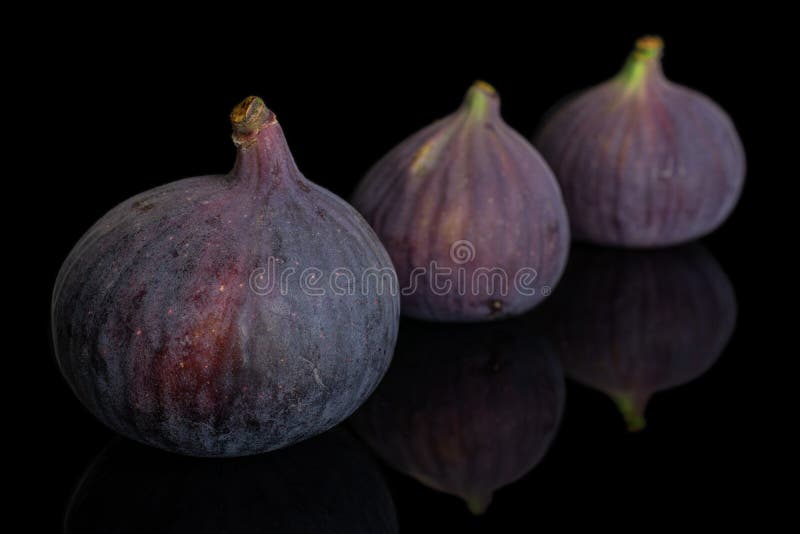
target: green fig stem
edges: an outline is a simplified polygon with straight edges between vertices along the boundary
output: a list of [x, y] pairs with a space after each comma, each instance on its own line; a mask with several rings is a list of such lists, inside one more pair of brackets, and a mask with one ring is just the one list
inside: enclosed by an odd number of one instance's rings
[[468, 497], [464, 499], [468, 508], [473, 515], [481, 515], [485, 513], [491, 503], [493, 496], [491, 492], [487, 495], [480, 495]]
[[629, 432], [638, 432], [642, 430], [646, 427], [645, 409], [646, 409], [647, 399], [631, 393], [621, 394], [612, 395], [612, 398], [623, 416]]
[[496, 108], [499, 98], [497, 92], [491, 85], [486, 82], [479, 80], [472, 85], [465, 96], [464, 105], [470, 116], [479, 119], [486, 117], [487, 113], [491, 110]]
[[236, 106], [231, 113], [230, 118], [233, 130], [233, 140], [236, 146], [247, 146], [253, 142], [257, 136], [260, 130], [269, 125], [277, 122], [274, 113], [268, 109], [261, 98], [254, 96], [249, 96]]
[[656, 36], [646, 36], [637, 40], [634, 49], [631, 53], [622, 69], [616, 78], [622, 82], [629, 89], [634, 90], [642, 86], [644, 81], [650, 73], [660, 71], [660, 60], [663, 47], [663, 43], [662, 39]]

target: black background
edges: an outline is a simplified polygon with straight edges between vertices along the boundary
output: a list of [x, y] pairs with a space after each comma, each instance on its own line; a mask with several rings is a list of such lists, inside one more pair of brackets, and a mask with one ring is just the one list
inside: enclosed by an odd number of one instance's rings
[[665, 38], [664, 69], [667, 77], [708, 94], [732, 115], [749, 157], [745, 194], [727, 225], [704, 241], [735, 285], [739, 309], [737, 328], [728, 348], [712, 370], [694, 382], [655, 397], [650, 406], [648, 429], [640, 435], [627, 435], [613, 405], [600, 394], [571, 384], [560, 434], [545, 460], [528, 477], [499, 492], [486, 517], [472, 518], [459, 500], [426, 489], [406, 477], [387, 471], [403, 531], [412, 532], [423, 527], [465, 532], [534, 530], [538, 523], [613, 528], [628, 524], [693, 524], [700, 519], [739, 521], [752, 510], [760, 488], [750, 477], [761, 467], [753, 449], [762, 438], [766, 372], [757, 364], [761, 346], [758, 259], [769, 243], [758, 231], [769, 210], [765, 209], [768, 149], [762, 136], [761, 111], [753, 102], [758, 83], [752, 78], [757, 51], [747, 31], [734, 25], [644, 23], [567, 32], [568, 25], [539, 20], [498, 29], [476, 15], [469, 24], [444, 34], [440, 28], [411, 24], [399, 31], [344, 29], [275, 31], [274, 20], [262, 27], [248, 19], [233, 37], [207, 33], [177, 37], [141, 28], [127, 33], [112, 27], [77, 28], [51, 48], [41, 68], [49, 70], [45, 102], [59, 102], [58, 109], [35, 126], [37, 139], [28, 166], [54, 164], [61, 170], [46, 183], [47, 230], [37, 254], [33, 342], [36, 377], [26, 449], [36, 453], [32, 475], [37, 482], [35, 520], [59, 527], [69, 496], [85, 468], [113, 435], [82, 408], [59, 376], [49, 341], [49, 295], [59, 266], [81, 234], [112, 206], [138, 192], [186, 176], [228, 172], [235, 158], [227, 117], [234, 104], [250, 94], [260, 95], [278, 116], [298, 165], [306, 177], [346, 197], [371, 164], [406, 136], [456, 108], [472, 81], [483, 78], [499, 90], [505, 121], [528, 137], [546, 110], [563, 96], [614, 75], [638, 36], [654, 32]]

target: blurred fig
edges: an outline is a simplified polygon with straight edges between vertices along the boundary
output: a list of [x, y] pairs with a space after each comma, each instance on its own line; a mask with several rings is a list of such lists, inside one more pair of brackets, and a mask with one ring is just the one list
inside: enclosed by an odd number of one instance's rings
[[569, 240], [569, 225], [561, 194], [553, 174], [531, 144], [505, 123], [500, 115], [500, 100], [492, 86], [478, 81], [469, 90], [462, 106], [454, 113], [417, 132], [392, 150], [368, 172], [353, 195], [353, 204], [373, 227], [391, 255], [402, 287], [402, 312], [409, 317], [437, 321], [487, 321], [520, 314], [536, 306], [558, 282], [566, 260]]
[[645, 37], [639, 40], [620, 73], [604, 83], [584, 91], [555, 109], [545, 120], [535, 140], [536, 145], [553, 169], [561, 185], [575, 239], [601, 244], [628, 247], [657, 247], [686, 242], [713, 231], [730, 215], [741, 193], [745, 175], [745, 157], [742, 144], [731, 120], [719, 106], [703, 94], [668, 81], [662, 73], [661, 62], [662, 41], [656, 37]]
[[455, 325], [437, 326], [423, 323], [403, 322], [396, 355], [392, 366], [376, 392], [350, 420], [358, 434], [393, 468], [414, 478], [426, 486], [464, 499], [473, 513], [482, 513], [489, 505], [496, 490], [522, 477], [541, 461], [557, 431], [565, 402], [565, 386], [560, 363], [550, 344], [535, 332], [530, 321], [515, 320], [476, 326]]
[[608, 394], [616, 403], [632, 432], [644, 429], [646, 404], [653, 394], [690, 382], [707, 371], [720, 356], [734, 330], [737, 306], [733, 286], [711, 254], [699, 243], [672, 249], [647, 252], [608, 250], [576, 246], [571, 253], [571, 261], [558, 292], [548, 304], [548, 314], [554, 339], [568, 376], [580, 383]]

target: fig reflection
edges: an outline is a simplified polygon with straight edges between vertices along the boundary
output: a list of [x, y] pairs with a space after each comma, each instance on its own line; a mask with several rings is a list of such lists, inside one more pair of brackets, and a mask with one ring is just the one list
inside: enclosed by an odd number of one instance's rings
[[644, 429], [646, 404], [653, 394], [691, 381], [706, 372], [720, 356], [734, 329], [737, 309], [734, 290], [727, 276], [705, 247], [696, 243], [678, 248], [649, 252], [634, 252], [583, 247], [575, 247], [563, 282], [549, 304], [548, 310], [554, 338], [568, 376], [580, 383], [606, 393], [616, 402], [631, 432]]
[[416, 479], [428, 487], [463, 498], [474, 513], [482, 513], [488, 506], [495, 491], [525, 475], [541, 460], [555, 435], [561, 418], [565, 397], [565, 384], [559, 361], [550, 344], [538, 334], [530, 316], [510, 321], [479, 325], [436, 325], [406, 321], [402, 323], [398, 347], [389, 373], [376, 392], [351, 420], [355, 429], [390, 466]]
[[379, 470], [363, 446], [344, 430], [335, 429], [318, 437], [281, 451], [256, 456], [219, 460], [182, 457], [142, 446], [126, 440], [117, 439], [97, 457], [84, 476], [71, 501], [65, 520], [65, 533], [191, 533], [254, 532], [296, 533], [319, 532], [344, 533], [394, 533], [398, 531], [393, 503]]

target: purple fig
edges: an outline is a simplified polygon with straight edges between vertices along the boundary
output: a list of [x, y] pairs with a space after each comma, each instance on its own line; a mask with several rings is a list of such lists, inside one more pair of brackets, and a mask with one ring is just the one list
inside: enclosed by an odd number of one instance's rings
[[741, 193], [745, 175], [745, 157], [741, 142], [732, 122], [723, 110], [707, 97], [695, 91], [668, 81], [663, 75], [660, 60], [663, 42], [656, 37], [646, 37], [637, 41], [635, 49], [619, 74], [604, 83], [583, 92], [557, 108], [544, 122], [534, 142], [552, 167], [561, 185], [575, 239], [599, 244], [629, 247], [657, 247], [686, 242], [712, 232], [730, 215]]
[[[297, 169], [275, 116], [259, 98], [248, 97], [231, 114], [238, 157], [229, 175], [195, 177], [171, 183], [129, 198], [102, 217], [77, 243], [60, 269], [52, 300], [52, 326], [56, 354], [62, 373], [82, 403], [103, 423], [127, 437], [168, 450], [196, 456], [239, 456], [280, 448], [322, 432], [349, 416], [371, 393], [390, 364], [399, 322], [399, 296], [363, 275], [370, 273], [393, 277], [391, 260], [366, 221], [344, 201], [305, 179]], [[348, 273], [353, 277], [332, 287], [336, 273]]]
[[577, 247], [572, 252], [571, 261], [558, 292], [548, 304], [553, 334], [568, 376], [578, 382], [608, 394], [620, 409], [631, 432], [644, 429], [646, 404], [653, 394], [687, 383], [705, 373], [720, 356], [734, 329], [737, 309], [735, 295], [730, 281], [710, 253], [698, 243], [674, 249], [646, 252], [607, 250]]
[[391, 467], [411, 476], [428, 487], [463, 498], [472, 512], [481, 513], [487, 508], [495, 491], [522, 477], [541, 461], [556, 433], [562, 414], [565, 398], [564, 378], [558, 358], [547, 340], [533, 331], [529, 320], [516, 319], [487, 325], [454, 325], [440, 326], [409, 322], [402, 323], [395, 359], [385, 379], [372, 396], [351, 420], [356, 431]]
[[177, 456], [117, 438], [94, 461], [84, 475], [70, 502], [64, 523], [64, 532], [68, 534], [115, 533], [211, 534], [272, 532], [287, 533], [393, 534], [399, 531], [393, 502], [380, 470], [363, 445], [343, 430], [336, 429], [289, 448], [269, 454], [212, 461]]
[[392, 150], [367, 173], [355, 192], [352, 202], [376, 231], [393, 259], [402, 288], [402, 313], [415, 318], [439, 321], [487, 321], [520, 314], [536, 306], [557, 283], [566, 261], [569, 239], [568, 219], [555, 177], [533, 147], [501, 119], [499, 96], [490, 85], [477, 81], [469, 90], [462, 106], [454, 113], [417, 132]]

